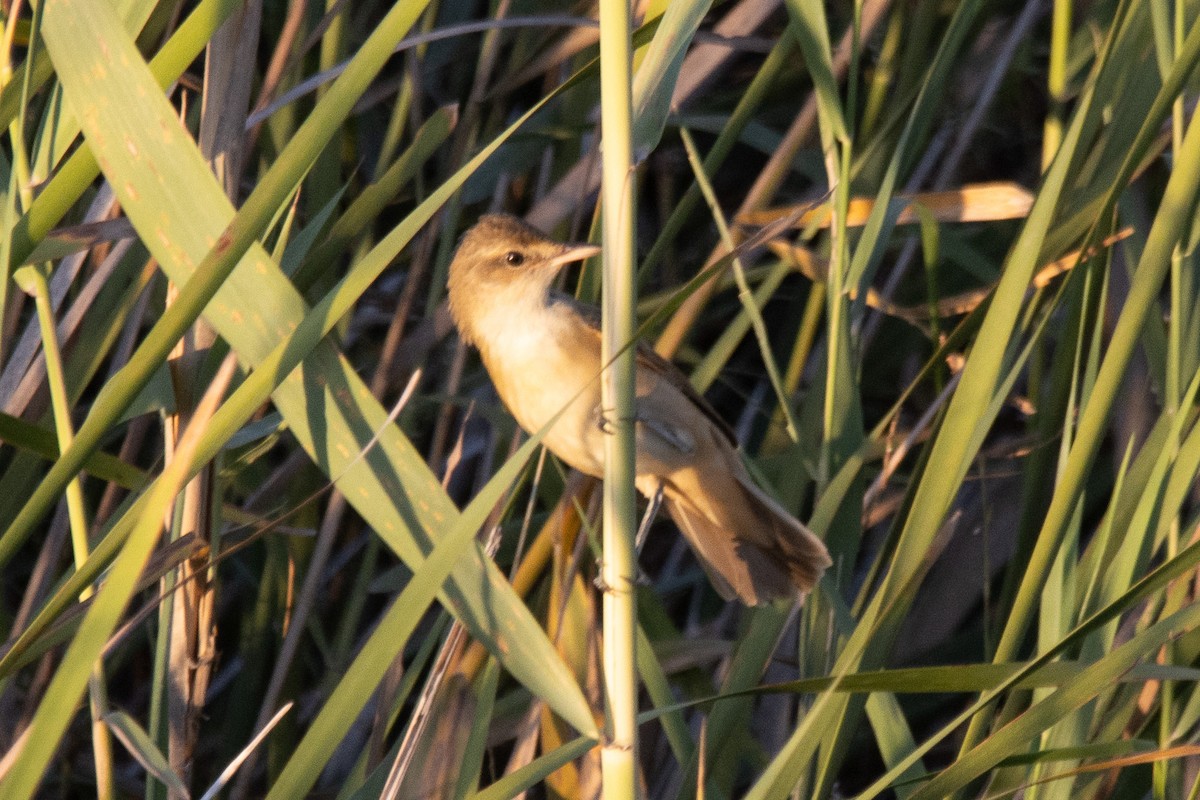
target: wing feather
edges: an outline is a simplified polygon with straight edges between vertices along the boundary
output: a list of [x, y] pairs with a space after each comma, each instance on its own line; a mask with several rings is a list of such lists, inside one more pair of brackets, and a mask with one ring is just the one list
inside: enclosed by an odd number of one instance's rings
[[[738, 446], [735, 434], [728, 424], [692, 385], [685, 375], [673, 364], [655, 351], [646, 342], [638, 341], [635, 356], [638, 366], [651, 374], [664, 380], [671, 386], [676, 389], [708, 419], [734, 449]], [[591, 306], [585, 305], [566, 295], [555, 296], [555, 301], [569, 304], [580, 318], [599, 340], [601, 335], [599, 310]]]

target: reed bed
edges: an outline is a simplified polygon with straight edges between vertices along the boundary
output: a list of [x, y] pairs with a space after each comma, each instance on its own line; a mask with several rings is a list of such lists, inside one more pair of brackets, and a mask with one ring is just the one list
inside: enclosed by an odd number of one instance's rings
[[[266, 0], [4, 0], [0, 63], [0, 265], [0, 797], [457, 798], [1200, 798], [1198, 538], [1200, 339], [1200, 126], [1194, 118], [1200, 41], [1197, 3], [1138, 0], [1067, 2], [736, 0], [581, 4]], [[515, 212], [555, 237], [604, 241], [609, 257], [566, 276], [563, 288], [606, 308], [610, 353], [635, 330], [678, 364], [735, 429], [748, 466], [770, 492], [826, 541], [836, 563], [804, 606], [723, 603], [668, 520], [655, 522], [635, 565], [602, 556], [628, 547], [634, 519], [628, 473], [611, 477], [606, 528], [599, 485], [572, 473], [514, 426], [474, 353], [454, 336], [445, 304], [446, 271], [460, 233], [487, 210]], [[636, 573], [635, 603], [610, 607], [597, 585]]]

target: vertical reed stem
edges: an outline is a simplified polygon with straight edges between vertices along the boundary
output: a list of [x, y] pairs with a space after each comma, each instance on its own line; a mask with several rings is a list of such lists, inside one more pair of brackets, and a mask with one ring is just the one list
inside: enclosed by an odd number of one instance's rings
[[603, 361], [613, 365], [602, 374], [602, 406], [612, 425], [613, 435], [606, 441], [603, 541], [603, 598], [604, 676], [609, 718], [602, 755], [603, 795], [606, 800], [635, 798], [637, 682], [635, 659], [635, 563], [633, 540], [637, 523], [634, 484], [635, 459], [634, 350], [622, 350], [635, 336], [634, 200], [633, 187], [630, 11], [627, 0], [602, 0], [599, 7], [601, 74], [603, 245], [604, 250]]

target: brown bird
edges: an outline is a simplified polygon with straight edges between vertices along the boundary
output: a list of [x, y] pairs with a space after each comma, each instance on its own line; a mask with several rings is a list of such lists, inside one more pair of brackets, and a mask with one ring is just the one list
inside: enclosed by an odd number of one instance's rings
[[[535, 432], [567, 408], [542, 439], [547, 448], [570, 466], [590, 476], [603, 476], [605, 424], [600, 405], [601, 336], [597, 311], [551, 288], [562, 266], [600, 253], [595, 245], [558, 243], [513, 216], [487, 214], [464, 235], [449, 269], [449, 307], [462, 338], [477, 348], [502, 400], [525, 431]], [[640, 342], [636, 354], [636, 487], [649, 498], [662, 488], [664, 506], [687, 538], [721, 596], [755, 606], [779, 598], [803, 599], [832, 562], [822, 541], [753, 483], [739, 456], [732, 431], [675, 367]]]

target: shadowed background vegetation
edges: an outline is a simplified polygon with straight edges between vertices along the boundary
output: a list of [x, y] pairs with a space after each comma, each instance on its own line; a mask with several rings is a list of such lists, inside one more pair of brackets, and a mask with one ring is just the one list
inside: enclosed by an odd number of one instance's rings
[[[0, 797], [598, 798], [605, 705], [600, 682], [598, 493], [516, 429], [475, 357], [451, 332], [443, 285], [457, 236], [485, 210], [509, 210], [562, 239], [596, 238], [599, 174], [597, 13], [589, 4], [458, 0], [5, 0], [0, 59], [0, 314]], [[723, 604], [669, 521], [655, 523], [639, 558], [640, 789], [646, 798], [1200, 798], [1197, 477], [1200, 467], [1200, 272], [1197, 259], [1200, 128], [1194, 120], [1200, 40], [1196, 3], [1169, 0], [984, 2], [764, 0], [648, 0], [634, 5], [637, 245], [642, 335], [675, 360], [736, 430], [752, 472], [828, 544], [836, 564], [802, 609]], [[564, 278], [564, 289], [597, 301], [600, 269], [592, 263]]]

